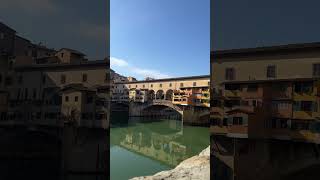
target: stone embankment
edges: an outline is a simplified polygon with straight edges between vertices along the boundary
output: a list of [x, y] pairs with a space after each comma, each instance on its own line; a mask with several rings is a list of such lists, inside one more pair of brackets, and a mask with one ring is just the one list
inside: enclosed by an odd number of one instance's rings
[[137, 177], [130, 180], [210, 180], [210, 145], [209, 147], [202, 151], [199, 155], [191, 157], [192, 158], [187, 159], [179, 164], [176, 168], [168, 171], [163, 171], [156, 174], [152, 176]]

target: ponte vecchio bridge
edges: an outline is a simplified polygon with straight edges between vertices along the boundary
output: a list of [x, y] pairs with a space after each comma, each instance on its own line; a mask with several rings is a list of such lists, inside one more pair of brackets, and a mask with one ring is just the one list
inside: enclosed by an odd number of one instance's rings
[[[112, 90], [112, 98], [113, 104], [129, 104], [129, 116], [145, 116], [154, 115], [166, 109], [170, 109], [180, 115], [185, 122], [200, 124], [204, 124], [209, 122], [209, 107], [210, 93], [209, 95], [210, 78], [209, 74], [204, 76], [195, 76], [174, 78], [160, 79], [115, 83]], [[169, 111], [165, 111], [163, 115], [168, 115]], [[206, 114], [208, 118], [205, 118]], [[199, 117], [201, 113], [201, 117]]]

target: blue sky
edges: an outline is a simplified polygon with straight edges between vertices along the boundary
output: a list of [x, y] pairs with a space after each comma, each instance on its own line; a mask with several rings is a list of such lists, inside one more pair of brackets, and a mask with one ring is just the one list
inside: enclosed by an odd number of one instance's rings
[[139, 79], [143, 79], [147, 76], [158, 78], [199, 75], [209, 74], [210, 28], [210, 0], [110, 0], [110, 19], [111, 25], [110, 29], [111, 59], [111, 68], [123, 75], [135, 77]]

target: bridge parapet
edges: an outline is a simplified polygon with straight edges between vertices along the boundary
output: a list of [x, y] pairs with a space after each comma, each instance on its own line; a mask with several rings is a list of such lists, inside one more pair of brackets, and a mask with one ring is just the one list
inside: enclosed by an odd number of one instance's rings
[[180, 112], [184, 111], [178, 106], [172, 103], [172, 101], [166, 100], [162, 100], [156, 99], [158, 100], [155, 100], [148, 102], [147, 108], [148, 107], [156, 105], [160, 105], [169, 107], [179, 112]]

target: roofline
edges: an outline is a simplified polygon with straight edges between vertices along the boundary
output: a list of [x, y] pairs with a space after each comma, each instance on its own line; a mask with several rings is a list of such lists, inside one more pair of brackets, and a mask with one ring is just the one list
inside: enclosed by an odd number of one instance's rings
[[287, 79], [274, 79], [258, 80], [252, 80], [236, 81], [225, 81], [220, 84], [245, 84], [262, 83], [279, 82], [286, 82], [303, 81], [320, 81], [320, 78], [289, 78]]
[[14, 67], [15, 70], [20, 71], [32, 71], [34, 70], [39, 71], [39, 69], [43, 70], [44, 69], [65, 69], [63, 68], [70, 69], [74, 69], [84, 67], [104, 67], [107, 69], [109, 69], [109, 64], [107, 61], [103, 60], [99, 60], [95, 61], [86, 61], [85, 63], [75, 64], [71, 64], [67, 63], [63, 64], [42, 64], [24, 65]]
[[18, 35], [17, 35], [14, 37], [22, 39], [29, 42], [30, 43], [32, 42], [28, 39]]
[[15, 30], [9, 26], [2, 22], [0, 22], [0, 24], [1, 24], [15, 33], [18, 31]]
[[184, 80], [193, 79], [207, 79], [207, 77], [210, 81], [210, 75], [201, 75], [199, 76], [188, 76], [184, 77], [168, 78], [161, 79], [147, 80], [140, 81], [124, 82], [118, 82], [114, 84], [128, 84], [145, 83], [157, 82], [170, 81]]
[[61, 48], [59, 51], [63, 50], [72, 51], [72, 53], [84, 56], [87, 56], [85, 54], [77, 50], [69, 48]]
[[302, 52], [320, 50], [320, 42], [312, 42], [310, 43], [302, 43], [288, 44], [282, 45], [268, 46], [264, 46], [249, 48], [230, 49], [220, 50], [215, 50], [210, 52], [211, 57], [211, 61], [213, 58], [234, 57], [241, 56], [258, 55], [262, 55], [276, 53], [283, 53]]

